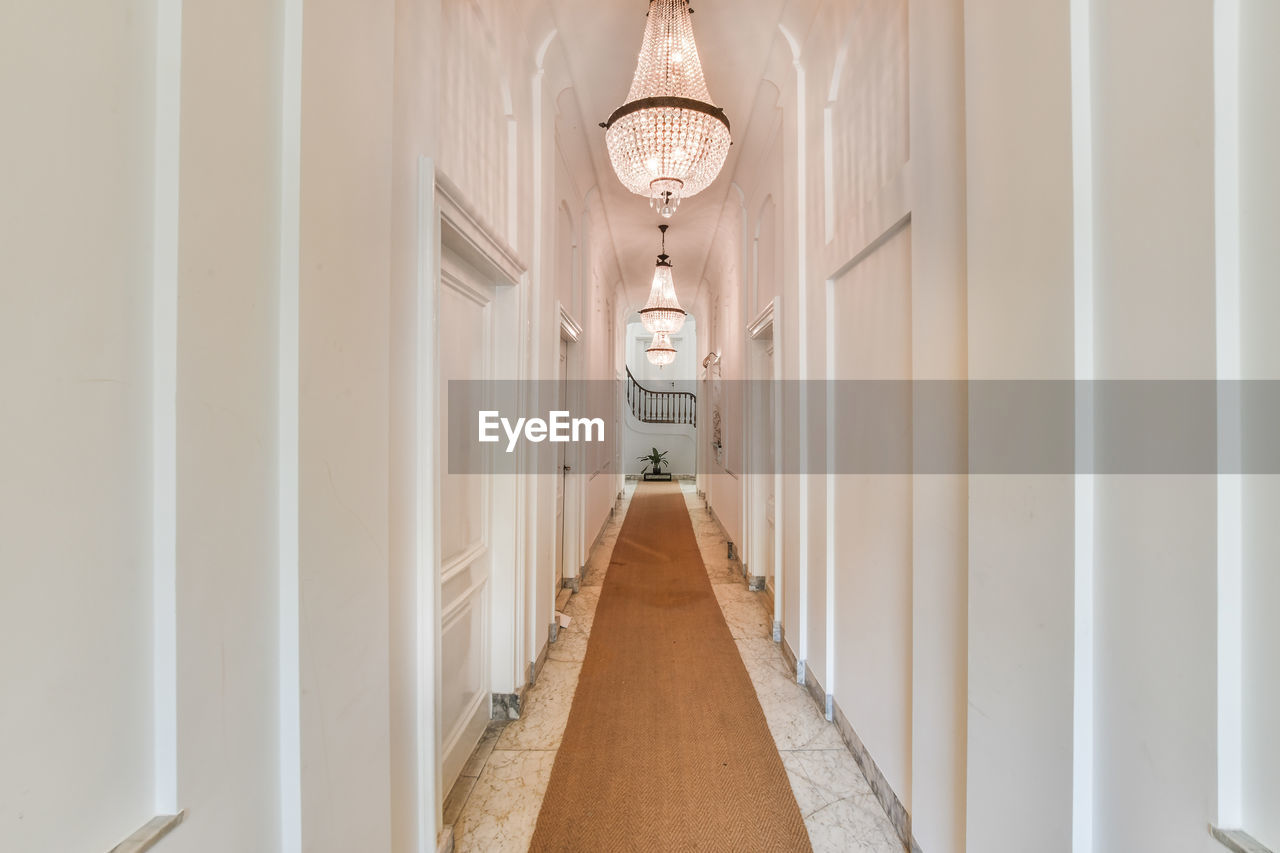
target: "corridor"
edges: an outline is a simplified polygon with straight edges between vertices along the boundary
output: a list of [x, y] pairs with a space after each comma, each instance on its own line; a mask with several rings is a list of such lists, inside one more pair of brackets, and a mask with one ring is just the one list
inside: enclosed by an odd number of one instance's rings
[[0, 801], [0, 853], [471, 853], [613, 849], [1033, 853], [1280, 853], [1280, 0], [3, 0], [0, 4]]
[[[739, 562], [726, 558], [727, 538], [688, 480], [681, 483], [681, 490], [704, 567], [722, 615], [750, 678], [812, 845], [813, 851], [901, 853], [903, 845], [834, 725], [825, 720], [813, 700], [796, 680], [770, 636], [770, 618], [759, 593], [747, 591]], [[528, 695], [519, 721], [492, 723], [445, 803], [444, 821], [453, 827], [455, 851], [522, 851], [528, 849], [568, 718], [588, 639], [596, 622], [595, 613], [615, 544], [637, 489], [632, 481], [591, 552], [580, 590], [563, 609], [574, 620], [550, 647], [548, 661]], [[612, 849], [576, 836], [571, 825], [564, 840], [548, 849], [569, 850]], [[733, 844], [735, 850], [800, 849], [750, 837]], [[661, 541], [671, 534], [669, 526], [650, 526], [631, 534]], [[731, 777], [711, 792], [716, 800], [734, 800], [736, 783]], [[594, 820], [607, 822], [617, 818], [607, 802], [594, 812]], [[659, 789], [673, 781], [669, 778], [639, 780], [639, 788]], [[680, 815], [669, 813], [656, 816], [655, 824], [678, 825]], [[653, 849], [695, 848], [691, 837], [684, 845], [667, 843]], [[645, 748], [630, 740], [621, 749]], [[646, 483], [639, 488], [655, 491], [661, 486]], [[583, 802], [583, 820], [593, 820]], [[671, 705], [668, 712], [679, 715], [681, 706]], [[644, 838], [631, 836], [643, 848]], [[626, 725], [621, 717], [611, 725]]]

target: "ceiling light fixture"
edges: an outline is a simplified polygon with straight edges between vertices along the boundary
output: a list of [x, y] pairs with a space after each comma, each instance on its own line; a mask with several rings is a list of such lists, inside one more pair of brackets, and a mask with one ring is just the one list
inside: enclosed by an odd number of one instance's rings
[[644, 308], [639, 312], [644, 326], [649, 332], [674, 334], [680, 331], [686, 319], [686, 313], [681, 307], [676, 296], [671, 264], [668, 256], [665, 252], [665, 235], [668, 225], [662, 223], [658, 228], [662, 233], [662, 250], [658, 256], [650, 294]]
[[667, 332], [656, 332], [646, 351], [646, 355], [650, 363], [661, 368], [674, 362], [677, 352]]
[[704, 190], [722, 170], [731, 143], [730, 124], [722, 109], [712, 104], [694, 40], [689, 0], [650, 0], [648, 20], [636, 70], [627, 100], [603, 124], [611, 162], [620, 181], [632, 192], [647, 197], [663, 216], [669, 218], [682, 200]]

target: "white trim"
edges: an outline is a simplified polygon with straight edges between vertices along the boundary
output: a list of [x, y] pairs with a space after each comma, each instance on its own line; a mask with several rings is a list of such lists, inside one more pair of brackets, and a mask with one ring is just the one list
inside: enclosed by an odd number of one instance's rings
[[300, 517], [300, 259], [303, 0], [284, 0], [281, 99], [278, 317], [277, 322], [277, 560], [279, 607], [278, 656], [280, 843], [282, 853], [302, 853], [302, 778], [299, 521]]
[[178, 811], [177, 632], [177, 426], [179, 216], [182, 0], [162, 0], [156, 6], [155, 61], [153, 233], [151, 377], [152, 484], [151, 505], [152, 537], [152, 682], [154, 809], [169, 815]]
[[1215, 257], [1216, 347], [1218, 394], [1219, 471], [1233, 472], [1217, 476], [1217, 728], [1218, 826], [1239, 828], [1244, 822], [1243, 599], [1243, 479], [1239, 473], [1242, 456], [1242, 415], [1238, 380], [1242, 379], [1240, 265], [1240, 0], [1214, 0]]
[[442, 170], [436, 169], [435, 174], [435, 199], [445, 240], [458, 255], [474, 265], [487, 275], [492, 274], [499, 280], [495, 284], [516, 285], [520, 283], [527, 268], [515, 251], [474, 209], [466, 200], [462, 192]]
[[442, 827], [441, 764], [441, 738], [438, 726], [441, 659], [438, 633], [440, 598], [435, 573], [439, 511], [439, 485], [437, 475], [437, 442], [438, 404], [435, 372], [438, 354], [437, 321], [440, 288], [434, 286], [441, 273], [439, 231], [435, 206], [435, 168], [430, 158], [419, 157], [418, 192], [417, 350], [414, 357], [417, 383], [416, 431], [417, 435], [415, 493], [418, 515], [416, 521], [415, 578], [417, 601], [417, 754], [419, 841], [421, 851], [434, 849]]
[[[806, 152], [807, 96], [805, 69], [797, 55], [794, 62], [796, 81], [796, 129], [797, 261], [797, 354], [796, 377], [800, 379], [797, 422], [798, 433], [802, 438], [808, 435], [808, 411], [807, 388], [808, 369], [806, 343], [809, 339], [805, 322], [808, 316], [807, 259], [809, 252], [807, 233], [807, 188], [808, 182]], [[801, 529], [798, 536], [799, 546], [799, 634], [796, 651], [800, 661], [808, 660], [808, 593], [809, 551], [807, 530]], [[802, 440], [797, 517], [806, 525], [809, 517], [809, 494], [810, 479], [806, 471], [808, 462]], [[790, 34], [783, 30], [790, 43]], [[797, 46], [792, 42], [793, 53]]]
[[486, 552], [488, 546], [486, 542], [481, 539], [455, 555], [442, 562], [440, 573], [441, 584], [447, 583], [455, 576]]
[[561, 339], [571, 343], [579, 342], [583, 333], [583, 326], [570, 313], [563, 303], [557, 302], [559, 322], [559, 330]]
[[[1090, 0], [1071, 0], [1069, 9], [1073, 176], [1074, 304], [1074, 374], [1077, 381], [1075, 458], [1078, 471], [1092, 472], [1094, 456], [1094, 409], [1091, 383], [1095, 376], [1094, 356], [1093, 237], [1092, 78], [1090, 28]], [[1091, 472], [1075, 476], [1073, 523], [1074, 528], [1073, 691], [1072, 853], [1090, 853], [1093, 849], [1094, 815], [1094, 667], [1095, 483]]]
[[[825, 619], [826, 665], [823, 680], [827, 701], [823, 709], [827, 719], [832, 721], [832, 698], [835, 692], [836, 637], [835, 620], [836, 533], [838, 522], [835, 511], [836, 503], [836, 478], [831, 471], [824, 478], [826, 511], [825, 528]], [[835, 458], [836, 431], [834, 385], [831, 381], [836, 376], [835, 330], [835, 279], [828, 279], [825, 284], [825, 373], [827, 392], [826, 396], [825, 451], [829, 466]]]
[[749, 323], [746, 331], [751, 340], [758, 340], [764, 337], [772, 337], [773, 331], [776, 299], [770, 301], [760, 312], [754, 320]]

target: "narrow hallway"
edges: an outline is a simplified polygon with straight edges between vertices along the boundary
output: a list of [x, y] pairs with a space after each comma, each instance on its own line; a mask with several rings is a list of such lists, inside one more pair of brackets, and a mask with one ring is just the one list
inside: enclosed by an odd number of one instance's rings
[[[444, 821], [453, 825], [455, 851], [463, 851], [544, 849], [597, 849], [610, 832], [632, 839], [641, 822], [626, 827], [624, 814], [589, 814], [591, 802], [609, 802], [607, 791], [590, 798], [592, 771], [614, 778], [633, 795], [642, 790], [665, 802], [664, 817], [677, 823], [683, 793], [673, 789], [674, 782], [693, 778], [694, 763], [635, 783], [617, 763], [661, 765], [664, 743], [650, 743], [649, 756], [633, 754], [641, 741], [631, 736], [611, 748], [599, 749], [611, 725], [632, 725], [657, 716], [641, 712], [627, 724], [620, 708], [601, 713], [608, 700], [599, 697], [582, 709], [577, 725], [596, 728], [595, 738], [571, 735], [559, 792], [545, 800], [566, 731], [592, 631], [625, 632], [615, 620], [635, 620], [620, 609], [626, 602], [614, 599], [605, 623], [597, 623], [597, 609], [610, 566], [625, 572], [627, 555], [614, 551], [635, 498], [636, 485], [629, 482], [623, 499], [592, 550], [581, 588], [563, 608], [572, 620], [550, 647], [547, 662], [527, 695], [520, 720], [492, 724], [445, 804]], [[797, 681], [770, 635], [770, 616], [759, 593], [748, 591], [738, 561], [727, 558], [727, 536], [687, 480], [680, 490], [704, 570], [754, 693], [770, 736], [769, 754], [746, 756], [751, 746], [751, 717], [760, 715], [740, 699], [713, 720], [687, 717], [679, 728], [715, 735], [716, 722], [729, 719], [744, 727], [732, 734], [734, 771], [745, 761], [755, 777], [779, 758], [814, 851], [901, 851], [904, 846], [842, 739]], [[687, 808], [696, 821], [674, 829], [677, 833], [711, 826], [702, 845], [687, 837], [684, 845], [704, 849], [734, 821], [745, 823], [733, 849], [803, 850], [803, 835], [765, 837], [785, 829], [786, 791], [772, 790], [768, 802], [732, 801], [760, 780], [737, 775], [706, 786], [709, 805]], [[665, 554], [681, 532], [669, 512], [635, 516], [624, 540], [632, 560], [644, 550], [633, 543], [663, 536]], [[700, 693], [699, 682], [686, 664], [696, 666], [695, 655], [677, 655], [669, 662], [648, 662], [660, 681], [663, 669], [678, 669]], [[612, 660], [597, 669], [600, 676], [615, 681], [619, 669], [637, 673], [647, 662], [628, 666]], [[723, 629], [706, 623], [706, 611], [697, 614], [697, 630], [714, 636]], [[664, 488], [649, 483], [640, 500], [662, 501]], [[544, 822], [535, 838], [540, 812]], [[678, 605], [686, 610], [687, 592]]]

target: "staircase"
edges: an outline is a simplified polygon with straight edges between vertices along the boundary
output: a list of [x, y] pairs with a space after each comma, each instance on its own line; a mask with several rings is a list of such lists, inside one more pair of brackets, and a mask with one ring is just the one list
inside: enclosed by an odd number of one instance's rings
[[633, 415], [640, 421], [646, 423], [696, 426], [696, 395], [689, 392], [665, 391], [655, 391], [645, 388], [637, 382], [628, 367], [627, 372], [627, 401]]

